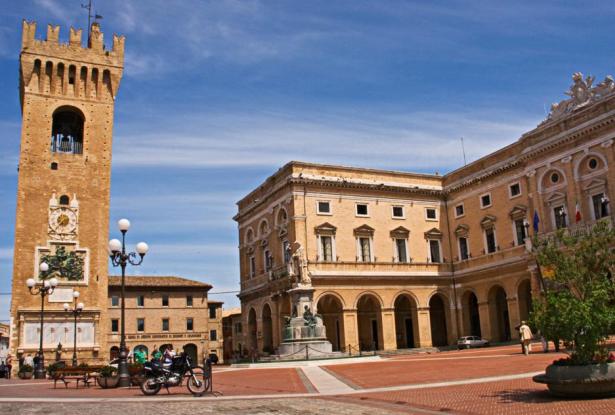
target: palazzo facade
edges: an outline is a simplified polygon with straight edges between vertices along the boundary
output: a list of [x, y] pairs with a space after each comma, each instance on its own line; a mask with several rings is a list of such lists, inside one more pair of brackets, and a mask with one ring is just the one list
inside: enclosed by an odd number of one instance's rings
[[615, 110], [614, 81], [609, 77], [594, 86], [593, 78], [574, 73], [568, 99], [553, 105], [548, 119], [510, 145], [443, 176], [295, 162], [289, 162], [240, 201], [235, 219], [238, 223], [243, 337], [244, 348], [255, 353], [273, 353], [280, 342], [284, 321], [291, 313], [287, 290], [292, 286], [287, 269], [289, 253], [300, 244], [304, 249], [318, 313], [322, 315], [333, 350], [385, 350], [451, 345], [462, 335], [479, 335], [495, 343], [517, 338], [516, 326], [530, 314], [532, 298], [540, 292], [537, 265], [528, 248], [535, 233], [547, 234], [564, 227], [572, 232], [593, 225], [597, 220], [612, 221], [609, 199], [615, 192], [614, 177], [609, 168], [614, 164]]

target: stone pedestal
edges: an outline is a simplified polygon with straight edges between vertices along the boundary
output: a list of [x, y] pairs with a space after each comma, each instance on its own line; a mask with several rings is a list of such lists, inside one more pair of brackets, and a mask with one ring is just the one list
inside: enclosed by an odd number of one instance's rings
[[314, 314], [313, 299], [314, 288], [310, 285], [298, 284], [288, 292], [291, 297], [292, 311], [292, 316], [285, 325], [282, 334], [283, 340], [278, 349], [278, 354], [281, 359], [288, 358], [290, 359], [323, 357], [332, 353], [332, 346], [326, 337], [326, 329], [320, 316]]

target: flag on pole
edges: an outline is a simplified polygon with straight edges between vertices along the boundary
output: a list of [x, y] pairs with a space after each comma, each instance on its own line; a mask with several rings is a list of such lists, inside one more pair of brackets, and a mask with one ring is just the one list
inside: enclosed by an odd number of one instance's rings
[[582, 218], [580, 208], [578, 201], [576, 201], [575, 208], [575, 219], [577, 223], [581, 221]]
[[534, 232], [538, 232], [540, 219], [539, 218], [537, 211], [535, 210], [533, 218], [533, 226]]

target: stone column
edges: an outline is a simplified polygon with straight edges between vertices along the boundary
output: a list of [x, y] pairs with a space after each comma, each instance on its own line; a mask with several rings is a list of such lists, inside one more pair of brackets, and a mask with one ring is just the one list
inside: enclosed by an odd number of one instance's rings
[[358, 351], [359, 345], [358, 328], [357, 313], [357, 309], [343, 309], [343, 320], [345, 347], [349, 345], [353, 348], [353, 352]]
[[280, 338], [282, 326], [281, 328], [281, 320], [279, 312], [280, 308], [279, 305], [280, 297], [275, 295], [275, 298], [272, 298], [272, 344], [274, 349], [278, 347], [279, 343], [281, 342]]
[[383, 350], [396, 350], [397, 343], [396, 340], [396, 336], [395, 317], [394, 308], [383, 308], [381, 311], [382, 333], [383, 340], [382, 347]]
[[520, 325], [520, 320], [519, 309], [518, 298], [515, 294], [515, 296], [511, 298], [507, 298], [508, 313], [509, 315], [510, 333], [511, 339], [514, 340], [519, 338], [519, 332], [514, 328]]
[[418, 321], [419, 341], [418, 343], [419, 347], [432, 347], [432, 343], [431, 330], [430, 320], [429, 307], [420, 307], [417, 309]]
[[481, 333], [482, 337], [488, 340], [492, 340], [491, 324], [490, 319], [490, 313], [488, 301], [478, 302], [480, 322]]

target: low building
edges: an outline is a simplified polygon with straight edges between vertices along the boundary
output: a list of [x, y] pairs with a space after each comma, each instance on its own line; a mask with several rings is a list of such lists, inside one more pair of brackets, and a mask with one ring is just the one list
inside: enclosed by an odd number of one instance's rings
[[[213, 352], [222, 357], [222, 341], [217, 337], [222, 330], [222, 303], [208, 300], [208, 292], [213, 286], [201, 282], [174, 276], [130, 276], [125, 278], [125, 313], [126, 317], [125, 328], [127, 346], [131, 350], [138, 348], [146, 350], [149, 356], [154, 349], [161, 349], [169, 345], [177, 351], [184, 351], [191, 356], [193, 360], [199, 364]], [[121, 314], [121, 277], [109, 276], [108, 297], [109, 332], [106, 333], [110, 357], [114, 358], [119, 353]]]
[[236, 359], [241, 357], [243, 353], [242, 346], [242, 325], [241, 308], [237, 307], [227, 310], [223, 310], [222, 326], [224, 345], [224, 351], [223, 353], [225, 361], [229, 362], [233, 359]]

